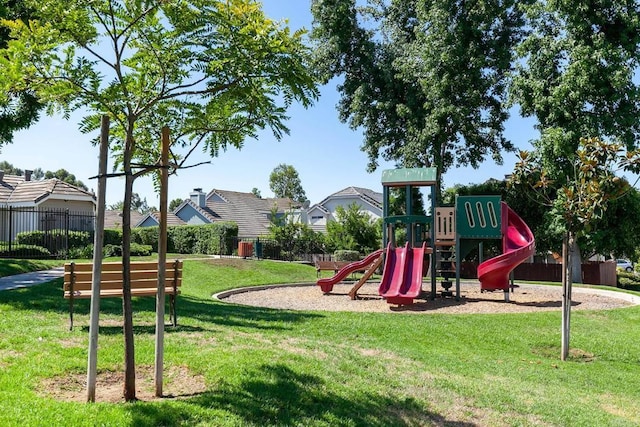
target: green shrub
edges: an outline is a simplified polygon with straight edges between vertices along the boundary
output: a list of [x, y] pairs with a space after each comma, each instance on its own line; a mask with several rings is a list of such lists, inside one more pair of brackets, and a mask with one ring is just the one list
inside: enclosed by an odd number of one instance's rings
[[121, 245], [122, 243], [122, 231], [118, 229], [105, 229], [104, 232], [104, 238], [103, 245]]
[[266, 240], [262, 242], [263, 248], [262, 257], [266, 259], [282, 259], [282, 249], [281, 245], [277, 242], [273, 240]]
[[195, 226], [177, 226], [168, 228], [168, 247], [169, 247], [168, 251], [183, 254], [194, 253], [195, 241], [196, 240], [194, 230]]
[[80, 248], [92, 243], [92, 233], [85, 231], [71, 231], [67, 232], [61, 229], [54, 229], [47, 231], [36, 230], [36, 231], [21, 232], [16, 235], [16, 243], [22, 245], [36, 245], [46, 248], [51, 253], [58, 253], [65, 249]]
[[621, 269], [617, 269], [617, 287], [628, 289], [634, 288], [640, 285], [640, 276], [636, 276], [636, 274], [632, 272], [627, 272]]
[[361, 259], [361, 255], [358, 251], [350, 250], [338, 250], [334, 252], [334, 257], [335, 261], [357, 261]]
[[73, 259], [93, 259], [93, 251], [94, 245], [91, 244], [86, 246], [77, 248], [73, 248], [68, 251], [68, 258]]
[[7, 258], [49, 258], [53, 256], [50, 251], [43, 247], [35, 245], [17, 245], [12, 246], [11, 250], [8, 249], [0, 250], [0, 257]]
[[103, 256], [106, 257], [118, 257], [122, 256], [122, 246], [120, 245], [108, 244], [103, 247]]
[[158, 244], [159, 229], [158, 225], [153, 227], [138, 227], [131, 230], [131, 243], [135, 243], [144, 245], [148, 245], [152, 247], [154, 252], [157, 252]]
[[152, 254], [153, 253], [153, 249], [151, 245], [145, 245], [131, 242], [130, 247], [130, 252], [131, 256], [148, 256]]
[[218, 222], [211, 224], [188, 226], [174, 226], [168, 228], [168, 252], [185, 253], [218, 254], [229, 254], [233, 245], [233, 241], [237, 234], [237, 224], [229, 222]]

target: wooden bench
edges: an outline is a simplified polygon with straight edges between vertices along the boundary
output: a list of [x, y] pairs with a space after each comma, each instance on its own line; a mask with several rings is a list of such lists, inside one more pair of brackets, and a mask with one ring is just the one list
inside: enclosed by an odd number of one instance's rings
[[332, 271], [336, 274], [338, 270], [334, 261], [315, 261], [315, 266], [318, 279], [321, 275], [321, 271]]
[[[65, 263], [64, 278], [64, 298], [69, 299], [70, 309], [70, 331], [73, 327], [73, 318], [74, 300], [91, 298], [92, 292], [92, 277], [93, 263], [75, 263]], [[131, 296], [155, 296], [157, 292], [158, 262], [131, 262]], [[123, 297], [123, 267], [121, 262], [102, 263], [102, 268], [100, 284], [100, 298]], [[177, 326], [176, 305], [176, 298], [179, 293], [182, 280], [182, 270], [183, 262], [179, 260], [166, 262], [165, 285], [165, 294], [170, 296], [170, 317], [174, 326]]]

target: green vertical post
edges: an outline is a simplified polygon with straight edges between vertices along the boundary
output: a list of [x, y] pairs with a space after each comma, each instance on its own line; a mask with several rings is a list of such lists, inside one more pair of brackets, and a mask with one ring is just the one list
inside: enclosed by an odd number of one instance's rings
[[431, 190], [431, 210], [430, 214], [432, 219], [430, 226], [431, 246], [432, 252], [430, 257], [431, 287], [431, 299], [434, 300], [435, 298], [437, 285], [436, 282], [436, 277], [435, 273], [436, 269], [436, 261], [435, 228], [436, 197], [436, 191], [435, 186], [437, 183], [430, 186]]
[[[383, 186], [383, 218], [387, 218], [389, 215], [389, 186]], [[387, 226], [383, 220], [382, 225], [383, 244], [383, 248], [387, 247], [389, 241], [387, 233]]]
[[[408, 216], [412, 215], [411, 191], [411, 185], [406, 185], [405, 189], [406, 199], [406, 215]], [[407, 240], [412, 248], [415, 243], [413, 234], [412, 224], [407, 221], [406, 228], [406, 232]]]

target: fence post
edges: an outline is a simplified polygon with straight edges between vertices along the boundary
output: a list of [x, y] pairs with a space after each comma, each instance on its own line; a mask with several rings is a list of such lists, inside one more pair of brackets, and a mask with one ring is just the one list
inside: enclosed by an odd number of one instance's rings
[[10, 255], [12, 250], [13, 234], [13, 211], [12, 206], [9, 206], [9, 228], [8, 226], [9, 232], [8, 238], [9, 246], [9, 253]]
[[69, 219], [69, 209], [67, 208], [64, 213], [65, 213], [65, 237], [64, 248], [65, 259], [68, 258], [68, 252], [69, 246], [68, 242], [69, 238], [69, 230], [70, 226]]

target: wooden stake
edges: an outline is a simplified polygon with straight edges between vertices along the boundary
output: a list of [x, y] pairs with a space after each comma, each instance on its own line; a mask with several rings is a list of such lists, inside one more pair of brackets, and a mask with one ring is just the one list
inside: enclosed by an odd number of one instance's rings
[[168, 182], [168, 157], [170, 141], [170, 132], [167, 126], [162, 128], [161, 180], [160, 178], [160, 216], [158, 246], [158, 280], [156, 310], [156, 332], [155, 355], [155, 393], [157, 397], [162, 397], [163, 393], [163, 358], [164, 336], [165, 298], [166, 257], [167, 247]]
[[107, 162], [109, 138], [109, 116], [103, 115], [101, 122], [98, 187], [97, 202], [97, 211], [95, 227], [92, 279], [92, 290], [90, 308], [90, 316], [89, 339], [87, 379], [87, 402], [95, 402], [95, 393], [97, 366], [97, 358], [99, 323], [100, 299], [100, 286], [102, 259], [102, 250], [104, 239], [104, 227], [105, 211]]

